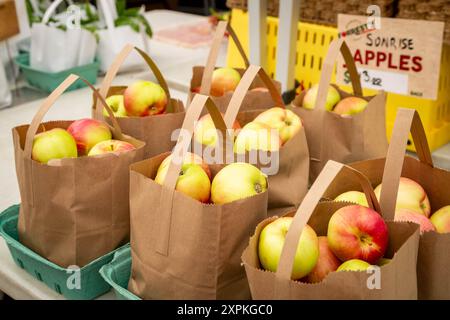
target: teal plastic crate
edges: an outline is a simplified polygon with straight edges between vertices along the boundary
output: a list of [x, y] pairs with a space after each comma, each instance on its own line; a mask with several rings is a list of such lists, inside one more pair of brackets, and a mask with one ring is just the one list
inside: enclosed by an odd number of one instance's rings
[[141, 300], [139, 297], [127, 290], [129, 280], [131, 273], [131, 250], [129, 245], [127, 245], [118, 250], [114, 255], [113, 259], [110, 263], [103, 266], [100, 270], [100, 274], [108, 284], [112, 287], [115, 292], [116, 296], [118, 300]]
[[14, 261], [18, 266], [37, 279], [43, 282], [50, 288], [61, 294], [67, 299], [82, 300], [88, 300], [93, 299], [109, 291], [111, 287], [108, 283], [104, 281], [99, 271], [102, 266], [112, 261], [115, 253], [121, 250], [122, 247], [99, 258], [93, 261], [79, 270], [80, 282], [80, 288], [69, 289], [67, 285], [67, 281], [74, 273], [47, 260], [23, 245], [19, 242], [17, 225], [18, 223], [19, 205], [15, 205], [10, 207], [0, 214], [0, 235], [5, 239]]
[[[70, 74], [76, 74], [94, 84], [96, 83], [100, 63], [97, 61], [92, 62], [94, 63], [76, 67], [55, 73], [50, 73], [38, 70], [30, 67], [29, 58], [29, 53], [22, 53], [15, 58], [15, 62], [19, 67], [21, 69], [24, 76], [29, 85], [49, 93], [56, 89], [60, 83], [64, 81]], [[75, 90], [86, 86], [85, 82], [79, 80], [69, 87], [68, 91]]]

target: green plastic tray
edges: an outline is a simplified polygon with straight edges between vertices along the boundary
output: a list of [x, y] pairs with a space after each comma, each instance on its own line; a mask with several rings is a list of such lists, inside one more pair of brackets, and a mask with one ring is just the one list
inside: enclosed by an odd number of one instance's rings
[[[62, 82], [71, 74], [76, 74], [94, 84], [96, 83], [100, 63], [97, 61], [92, 62], [94, 63], [76, 67], [55, 73], [50, 73], [31, 68], [29, 62], [29, 53], [24, 53], [18, 55], [15, 59], [15, 63], [19, 66], [27, 82], [32, 86], [49, 93], [56, 89], [58, 85]], [[87, 86], [82, 80], [78, 80], [68, 88], [68, 91], [74, 90]]]
[[116, 296], [118, 300], [141, 300], [140, 298], [129, 291], [127, 289], [128, 284], [131, 272], [131, 250], [129, 244], [128, 244], [115, 252], [113, 260], [109, 263], [103, 266], [100, 270], [100, 274], [108, 284], [112, 287], [115, 292]]
[[68, 278], [74, 275], [72, 270], [65, 269], [47, 260], [20, 243], [18, 239], [18, 232], [17, 227], [19, 211], [19, 205], [13, 205], [0, 214], [0, 235], [5, 239], [14, 261], [18, 266], [37, 279], [43, 282], [50, 288], [61, 294], [67, 299], [86, 300], [93, 299], [109, 291], [111, 286], [103, 280], [99, 273], [100, 268], [104, 265], [108, 263], [113, 259], [115, 252], [120, 251], [122, 247], [103, 256], [93, 261], [80, 269], [80, 289], [75, 288], [73, 289], [68, 288], [67, 284]]

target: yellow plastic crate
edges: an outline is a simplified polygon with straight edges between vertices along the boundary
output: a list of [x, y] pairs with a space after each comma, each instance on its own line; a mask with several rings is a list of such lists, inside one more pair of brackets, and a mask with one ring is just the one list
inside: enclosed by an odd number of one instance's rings
[[[430, 148], [434, 150], [450, 141], [450, 45], [443, 45], [438, 97], [437, 101], [388, 93], [387, 97], [386, 124], [388, 137], [390, 137], [398, 107], [404, 107], [416, 109], [419, 113], [425, 128]], [[298, 26], [299, 30], [297, 38], [296, 68], [295, 73], [296, 79], [307, 88], [314, 84], [319, 82], [322, 63], [326, 55], [329, 44], [337, 35], [337, 28], [307, 23], [299, 22]], [[268, 17], [267, 34], [268, 55], [267, 64], [267, 71], [273, 78], [275, 73], [276, 61], [278, 18], [274, 17]], [[236, 32], [244, 48], [248, 52], [249, 43], [248, 26], [248, 14], [241, 9], [233, 9], [231, 16], [231, 25]], [[230, 41], [227, 59], [228, 66], [237, 67], [244, 67], [234, 42]], [[370, 95], [375, 91], [368, 89], [364, 89], [364, 95]], [[414, 146], [411, 141], [408, 150], [414, 150]], [[344, 90], [351, 89], [348, 87], [342, 86]], [[335, 74], [331, 80], [335, 81]]]

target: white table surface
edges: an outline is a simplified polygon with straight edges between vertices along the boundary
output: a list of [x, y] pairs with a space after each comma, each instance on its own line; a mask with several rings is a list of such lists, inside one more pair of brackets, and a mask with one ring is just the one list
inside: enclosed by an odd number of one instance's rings
[[[0, 212], [12, 205], [20, 202], [19, 192], [15, 174], [14, 158], [11, 129], [20, 124], [29, 123], [43, 100], [39, 100], [6, 109], [0, 110]], [[171, 88], [171, 95], [186, 102], [193, 65], [203, 65], [206, 61], [208, 51], [207, 47], [192, 49], [181, 48], [151, 39], [150, 49], [152, 58], [156, 61]], [[0, 299], [2, 290], [15, 299], [65, 299], [60, 295], [50, 289], [14, 264], [4, 240], [0, 236]], [[91, 92], [85, 88], [62, 95], [46, 117], [46, 120], [69, 119], [78, 119], [90, 116]], [[177, 24], [194, 22], [206, 18], [193, 15], [163, 10], [157, 10], [146, 13], [154, 31]], [[153, 78], [145, 68], [141, 71], [130, 74], [119, 75], [113, 82], [119, 84], [129, 83], [136, 79], [148, 79]], [[437, 166], [444, 167], [450, 170], [450, 144], [437, 151], [433, 154]], [[226, 53], [226, 43], [224, 43], [217, 65], [224, 65]], [[98, 299], [116, 299], [112, 291], [111, 291]]]

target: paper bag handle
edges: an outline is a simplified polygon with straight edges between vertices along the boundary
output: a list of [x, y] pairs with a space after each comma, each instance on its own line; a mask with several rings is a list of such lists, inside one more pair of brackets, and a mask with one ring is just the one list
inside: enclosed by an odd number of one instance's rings
[[236, 34], [228, 22], [224, 21], [219, 21], [218, 25], [217, 25], [213, 40], [206, 64], [203, 74], [200, 90], [200, 94], [206, 95], [210, 94], [213, 71], [214, 71], [218, 56], [221, 46], [222, 41], [226, 31], [228, 31], [236, 46], [244, 62], [247, 69], [250, 64], [248, 59], [242, 46]]
[[[168, 86], [161, 72], [153, 60], [142, 50], [130, 44], [126, 44], [123, 48], [120, 53], [116, 56], [114, 61], [111, 65], [106, 74], [104, 78], [99, 92], [102, 97], [106, 97], [107, 94], [111, 86], [112, 82], [120, 68], [133, 49], [137, 51], [145, 61], [155, 76], [158, 82], [164, 90], [168, 100], [167, 108], [166, 109], [168, 113], [174, 112], [174, 109]], [[101, 119], [103, 116], [101, 110], [95, 108], [94, 112], [96, 119]]]
[[170, 239], [170, 235], [172, 212], [172, 205], [176, 184], [183, 161], [175, 161], [175, 159], [183, 159], [186, 154], [191, 143], [195, 126], [205, 106], [210, 114], [215, 126], [221, 132], [225, 149], [231, 147], [226, 144], [232, 143], [230, 136], [220, 112], [212, 100], [206, 95], [196, 94], [186, 112], [181, 131], [176, 144], [172, 153], [172, 159], [169, 165], [162, 189], [159, 206], [159, 218], [155, 229], [158, 235], [156, 238], [156, 249], [158, 253], [167, 256]]
[[104, 99], [90, 82], [74, 74], [71, 74], [44, 100], [39, 109], [35, 115], [28, 129], [25, 142], [24, 153], [27, 158], [31, 158], [32, 147], [34, 138], [39, 127], [45, 115], [53, 105], [55, 102], [62, 94], [65, 91], [74, 83], [79, 79], [83, 81], [93, 92], [97, 99], [101, 102], [102, 106], [106, 109], [109, 115], [113, 125], [112, 129], [115, 135], [119, 140], [123, 140], [123, 135], [120, 127], [112, 111], [109, 107]]
[[345, 41], [341, 37], [340, 39], [336, 39], [331, 42], [323, 64], [319, 84], [315, 108], [317, 110], [325, 110], [326, 98], [329, 85], [330, 85], [335, 63], [338, 57], [339, 51], [343, 57], [350, 75], [351, 82], [353, 89], [353, 93], [357, 96], [362, 96], [362, 91], [360, 79], [353, 57], [349, 48]]
[[389, 215], [388, 219], [393, 220], [395, 215], [396, 199], [403, 165], [405, 157], [408, 138], [410, 131], [414, 142], [419, 160], [424, 164], [433, 167], [433, 163], [431, 154], [423, 125], [417, 111], [413, 109], [400, 108], [397, 113], [389, 146], [386, 158], [382, 181], [382, 187], [380, 195], [380, 205], [383, 213]]
[[265, 86], [268, 89], [274, 103], [277, 107], [285, 108], [282, 97], [275, 86], [273, 82], [262, 67], [254, 65], [250, 65], [242, 77], [239, 83], [232, 96], [228, 106], [224, 117], [227, 128], [231, 128], [238, 114], [241, 107], [243, 101], [250, 87], [257, 75], [259, 75]]
[[330, 185], [339, 173], [343, 170], [353, 173], [360, 184], [365, 195], [370, 208], [380, 213], [380, 207], [370, 182], [362, 173], [346, 165], [330, 160], [327, 163], [314, 183], [296, 212], [286, 236], [276, 273], [276, 278], [282, 281], [275, 281], [280, 284], [275, 286], [274, 297], [279, 298], [285, 295], [285, 289], [282, 284], [291, 279], [291, 275], [294, 263], [294, 259], [296, 252], [299, 240], [303, 230], [325, 192]]

